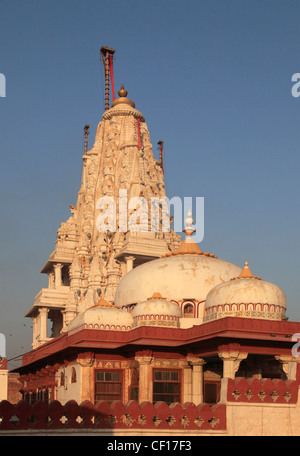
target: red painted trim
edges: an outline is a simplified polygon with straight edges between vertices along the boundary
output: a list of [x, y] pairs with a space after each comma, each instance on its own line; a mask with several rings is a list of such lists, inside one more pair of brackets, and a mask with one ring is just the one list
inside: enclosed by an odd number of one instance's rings
[[6, 358], [2, 358], [1, 360], [0, 358], [0, 370], [7, 370], [7, 360]]
[[112, 92], [112, 96], [113, 102], [115, 99], [115, 94], [114, 85], [113, 68], [113, 55], [109, 55], [109, 65], [110, 69], [111, 83]]
[[[0, 415], [2, 419], [0, 423], [0, 430], [52, 429], [131, 429], [168, 430], [173, 429], [183, 431], [211, 431], [226, 430], [226, 404], [218, 404], [211, 406], [207, 404], [201, 404], [197, 406], [191, 402], [183, 404], [173, 404], [169, 406], [164, 402], [160, 402], [154, 405], [149, 402], [139, 403], [135, 401], [130, 401], [125, 404], [118, 400], [110, 404], [106, 401], [101, 401], [94, 406], [90, 401], [85, 401], [79, 404], [75, 400], [70, 400], [64, 406], [58, 401], [53, 401], [48, 404], [38, 400], [33, 406], [23, 400], [14, 405], [7, 401], [0, 402]], [[17, 416], [19, 421], [15, 425], [12, 421], [12, 416]], [[30, 420], [33, 415], [36, 420]], [[171, 422], [170, 417], [175, 418]], [[60, 420], [64, 417], [64, 421]]]
[[168, 348], [174, 350], [184, 349], [185, 345], [193, 345], [194, 349], [203, 355], [217, 352], [218, 344], [234, 340], [239, 342], [243, 340], [243, 345], [251, 352], [259, 353], [267, 350], [268, 353], [285, 354], [290, 354], [291, 347], [295, 344], [291, 339], [292, 335], [300, 332], [300, 322], [276, 321], [228, 317], [198, 325], [187, 329], [177, 328], [142, 326], [129, 331], [114, 331], [85, 329], [71, 335], [66, 333], [46, 343], [23, 356], [22, 367], [14, 370], [16, 372], [21, 372], [23, 368], [46, 358], [64, 353], [66, 349], [72, 349], [73, 355], [80, 349], [90, 351], [107, 349], [114, 350], [129, 347], [133, 350], [137, 346], [148, 346], [161, 350]]
[[298, 400], [298, 387], [299, 385], [297, 381], [291, 381], [264, 379], [257, 379], [255, 378], [247, 379], [239, 377], [241, 378], [228, 379], [227, 394], [227, 402], [240, 402], [265, 404], [265, 403], [288, 404], [296, 404]]

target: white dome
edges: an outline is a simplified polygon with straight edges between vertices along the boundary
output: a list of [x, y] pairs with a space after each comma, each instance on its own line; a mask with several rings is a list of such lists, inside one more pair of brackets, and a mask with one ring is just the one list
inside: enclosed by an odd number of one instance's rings
[[123, 307], [132, 304], [144, 302], [155, 292], [159, 292], [164, 297], [168, 300], [197, 299], [195, 300], [204, 301], [209, 291], [216, 285], [227, 281], [236, 276], [240, 273], [241, 268], [226, 261], [200, 253], [202, 254], [187, 253], [189, 254], [177, 254], [163, 257], [159, 259], [147, 262], [133, 269], [123, 277], [116, 290], [115, 305], [119, 307]]
[[133, 322], [131, 314], [126, 311], [117, 308], [108, 303], [102, 300], [99, 304], [92, 307], [77, 315], [71, 322], [68, 327], [68, 332], [73, 333], [83, 329], [93, 329], [116, 330], [130, 330]]
[[159, 326], [172, 326], [179, 327], [179, 319], [182, 313], [180, 307], [175, 303], [167, 300], [163, 298], [157, 293], [155, 293], [152, 298], [148, 298], [148, 300], [139, 304], [134, 307], [132, 311], [133, 323], [133, 327], [138, 326], [144, 325]]
[[264, 281], [257, 277], [253, 276], [246, 261], [245, 267], [240, 276], [233, 280], [215, 286], [207, 295], [205, 307], [206, 315], [205, 320], [231, 315], [256, 318], [277, 319], [281, 319], [285, 312], [286, 308], [286, 297], [283, 291], [276, 285], [272, 283]]

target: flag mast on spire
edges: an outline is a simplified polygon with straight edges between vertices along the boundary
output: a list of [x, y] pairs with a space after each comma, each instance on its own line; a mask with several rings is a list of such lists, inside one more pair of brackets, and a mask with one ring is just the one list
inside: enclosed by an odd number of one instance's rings
[[102, 46], [100, 50], [100, 54], [101, 54], [104, 67], [105, 75], [105, 110], [109, 110], [109, 74], [111, 79], [112, 94], [113, 100], [115, 99], [114, 83], [113, 74], [113, 54], [115, 53], [115, 49], [110, 48], [105, 46]]

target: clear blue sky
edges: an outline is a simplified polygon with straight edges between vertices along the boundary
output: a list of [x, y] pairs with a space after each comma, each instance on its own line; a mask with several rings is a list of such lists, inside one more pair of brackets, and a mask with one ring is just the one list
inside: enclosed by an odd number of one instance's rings
[[40, 288], [47, 286], [47, 277], [38, 273], [54, 248], [57, 227], [69, 217], [69, 204], [76, 204], [82, 171], [83, 125], [90, 124], [89, 147], [93, 144], [96, 128], [104, 110], [104, 75], [98, 52], [103, 44], [117, 49], [114, 68], [115, 84], [117, 88], [123, 83], [136, 107], [145, 115], [155, 153], [157, 140], [164, 140], [167, 196], [203, 196], [205, 200], [205, 236], [200, 248], [241, 266], [247, 258], [254, 274], [279, 285], [288, 296], [288, 318], [300, 321], [299, 246], [299, 191], [300, 99], [291, 96], [292, 75], [300, 71], [299, 2], [286, 0], [206, 0], [50, 0], [0, 0], [0, 73], [5, 74], [7, 85], [6, 98], [0, 98], [1, 206], [0, 332], [6, 334], [8, 358], [29, 351], [32, 339], [31, 320], [24, 318]]

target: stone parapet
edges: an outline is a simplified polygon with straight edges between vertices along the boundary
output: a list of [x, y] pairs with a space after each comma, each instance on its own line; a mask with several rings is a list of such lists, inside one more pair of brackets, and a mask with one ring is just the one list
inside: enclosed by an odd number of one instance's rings
[[0, 423], [0, 434], [4, 431], [38, 430], [71, 430], [76, 431], [84, 429], [117, 430], [121, 431], [134, 430], [138, 434], [139, 430], [150, 431], [155, 435], [156, 432], [177, 430], [187, 432], [191, 431], [198, 432], [213, 431], [217, 432], [226, 430], [226, 406], [222, 404], [213, 405], [203, 404], [197, 406], [192, 403], [186, 403], [182, 405], [178, 403], [169, 405], [163, 402], [159, 402], [154, 405], [150, 402], [139, 403], [135, 401], [130, 401], [126, 404], [116, 401], [110, 404], [105, 401], [101, 401], [95, 405], [88, 401], [79, 404], [73, 400], [69, 401], [64, 405], [57, 401], [53, 401], [48, 404], [39, 400], [33, 406], [23, 400], [14, 405], [5, 400], [0, 403], [0, 415], [2, 419]]

